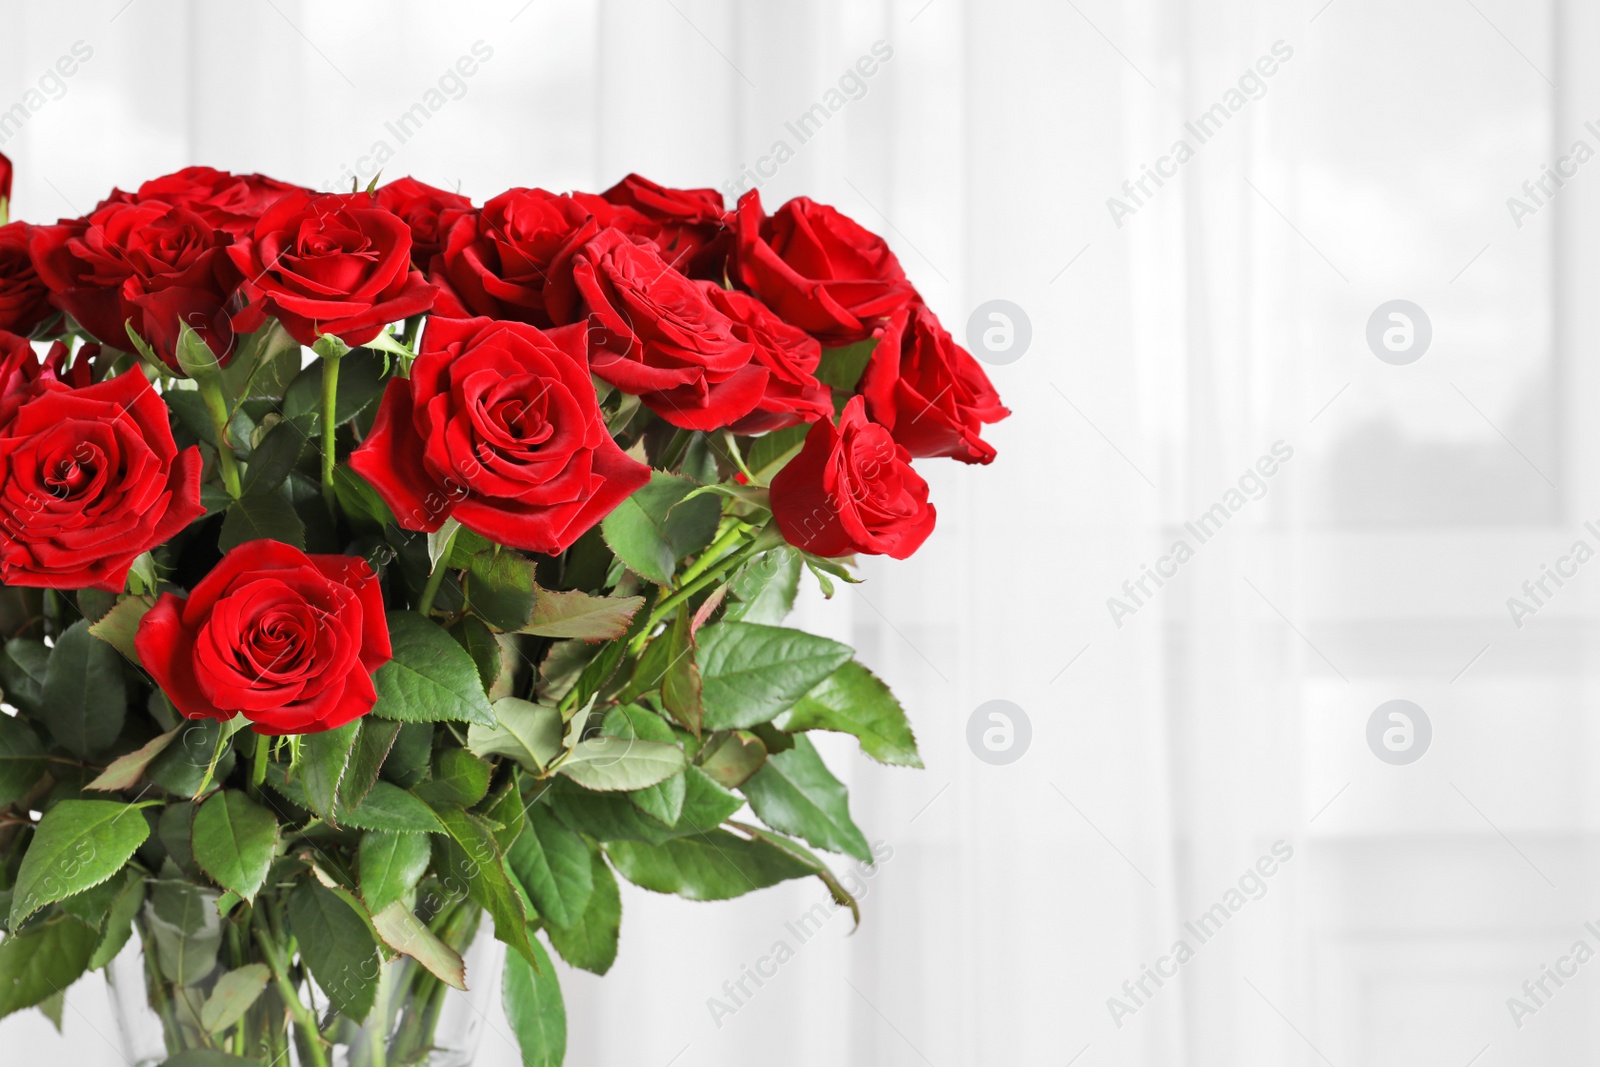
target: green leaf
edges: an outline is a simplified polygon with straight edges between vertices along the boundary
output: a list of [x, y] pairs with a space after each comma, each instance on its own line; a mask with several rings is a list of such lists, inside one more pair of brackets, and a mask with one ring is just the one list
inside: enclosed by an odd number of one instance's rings
[[372, 916], [374, 928], [385, 945], [396, 952], [413, 958], [424, 968], [451, 987], [466, 991], [465, 966], [461, 956], [418, 920], [403, 902], [397, 901]]
[[251, 903], [265, 880], [277, 848], [279, 836], [278, 822], [272, 813], [236, 790], [219, 790], [203, 802], [195, 812], [191, 834], [194, 859], [205, 872], [224, 888], [232, 891]]
[[133, 641], [140, 621], [154, 603], [150, 598], [139, 596], [122, 596], [110, 610], [89, 626], [89, 631], [92, 635], [109, 644], [135, 665], [141, 664]]
[[828, 889], [835, 903], [850, 910], [856, 927], [860, 925], [860, 914], [859, 901], [839, 880], [822, 860], [800, 843], [773, 831], [742, 823], [733, 823], [735, 827], [754, 838], [776, 846], [792, 854], [810, 867], [813, 872]]
[[226, 396], [239, 399], [279, 397], [301, 369], [302, 348], [279, 323], [272, 322], [264, 329], [244, 338], [228, 365], [222, 369], [221, 377]]
[[850, 661], [821, 682], [792, 707], [774, 720], [774, 725], [787, 732], [823, 730], [852, 734], [859, 739], [862, 750], [875, 759], [888, 765], [922, 767], [915, 740], [903, 709], [885, 684], [858, 662]]
[[[646, 708], [636, 705], [614, 707], [606, 714], [602, 727], [603, 735], [629, 740], [637, 740], [674, 745], [676, 740], [672, 728], [661, 718]], [[643, 811], [669, 826], [675, 825], [682, 812], [686, 791], [685, 777], [681, 774], [675, 774], [663, 780], [629, 793], [630, 800]]]
[[777, 831], [799, 837], [816, 847], [847, 854], [869, 864], [873, 861], [870, 846], [849, 815], [847, 789], [827, 769], [808, 738], [798, 736], [792, 749], [770, 755], [763, 767], [740, 788], [762, 821]]
[[146, 894], [144, 877], [135, 869], [129, 868], [125, 871], [123, 884], [106, 915], [100, 939], [88, 964], [90, 970], [100, 969], [108, 964], [116, 957], [131, 938], [133, 921], [143, 906]]
[[[445, 829], [429, 806], [418, 798], [391, 783], [380, 780], [374, 784], [361, 804], [353, 808], [337, 807], [335, 813], [340, 826], [361, 830], [383, 830], [404, 833], [442, 833]], [[282, 765], [274, 763], [268, 766], [267, 782], [276, 792], [303, 808], [309, 810], [309, 801], [299, 784], [286, 781]]]
[[297, 464], [306, 441], [305, 434], [293, 423], [285, 419], [270, 429], [251, 453], [247, 469], [242, 478], [242, 490], [245, 497], [270, 493], [282, 484]]
[[371, 714], [381, 718], [405, 722], [461, 721], [492, 727], [497, 724], [472, 657], [449, 634], [427, 618], [411, 611], [391, 611], [387, 615], [394, 657], [373, 674], [378, 698]]
[[149, 835], [149, 825], [139, 813], [139, 806], [99, 800], [63, 800], [44, 814], [24, 855], [15, 880], [9, 928], [16, 931], [23, 920], [41, 908], [103, 882], [118, 872]]
[[532, 614], [519, 632], [545, 637], [561, 639], [579, 639], [589, 642], [618, 640], [627, 632], [630, 623], [644, 602], [643, 596], [608, 597], [591, 595], [578, 590], [554, 591], [538, 589]]
[[[97, 777], [84, 786], [85, 790], [108, 791], [118, 791], [131, 788], [142, 778], [151, 761], [161, 754], [182, 731], [183, 727], [179, 726], [156, 737], [138, 749], [117, 758]], [[1, 773], [4, 765], [0, 765]]]
[[345, 901], [312, 878], [306, 878], [295, 887], [288, 899], [289, 922], [303, 959], [335, 1010], [355, 1022], [363, 1021], [371, 1010], [376, 996], [381, 960], [373, 935], [363, 918]]
[[603, 976], [610, 969], [617, 955], [621, 913], [620, 895], [615, 879], [599, 848], [590, 845], [588, 859], [593, 890], [589, 895], [584, 909], [577, 921], [570, 924], [548, 923], [546, 931], [552, 945], [568, 964]]
[[704, 728], [713, 730], [748, 727], [768, 721], [791, 706], [824, 679], [853, 657], [853, 650], [844, 644], [796, 630], [743, 622], [720, 622], [700, 630], [698, 660], [703, 684]]
[[718, 784], [700, 768], [692, 765], [686, 771], [685, 779], [687, 787], [685, 802], [675, 829], [681, 833], [705, 833], [715, 828], [744, 806], [744, 799]]
[[740, 621], [773, 625], [779, 624], [791, 613], [798, 590], [802, 566], [801, 554], [791, 547], [782, 546], [765, 553], [743, 568], [731, 583], [730, 591], [735, 600], [730, 603], [722, 618], [727, 621]]
[[48, 767], [43, 745], [29, 725], [17, 718], [0, 714], [0, 808], [12, 804], [26, 796], [42, 778]]
[[359, 806], [377, 781], [386, 760], [402, 728], [402, 724], [368, 717], [364, 718], [339, 788], [340, 803], [346, 807]]
[[500, 789], [476, 807], [476, 811], [492, 824], [499, 825], [494, 831], [495, 841], [504, 855], [512, 847], [526, 828], [526, 813], [520, 791], [519, 776], [513, 768], [505, 777]]
[[848, 345], [835, 348], [824, 348], [815, 376], [819, 381], [847, 397], [853, 393], [869, 361], [877, 339], [870, 338]]
[[543, 804], [535, 803], [527, 811], [528, 826], [507, 854], [507, 863], [541, 915], [552, 925], [573, 926], [582, 916], [593, 888], [592, 870], [588, 847], [581, 836], [567, 827]]
[[305, 735], [301, 742], [298, 768], [310, 810], [320, 817], [337, 825], [335, 809], [340, 784], [344, 776], [363, 721], [358, 719], [336, 729]]
[[207, 978], [215, 968], [222, 939], [222, 927], [216, 903], [218, 896], [217, 892], [174, 878], [154, 881], [151, 889], [148, 925], [155, 944], [158, 970], [170, 980], [181, 986], [191, 986]]
[[516, 631], [526, 625], [532, 618], [539, 592], [535, 579], [535, 566], [533, 561], [510, 549], [495, 549], [474, 554], [469, 563], [463, 589], [468, 609], [491, 626], [502, 631]]
[[80, 620], [60, 635], [49, 658], [42, 690], [42, 705], [49, 710], [43, 721], [57, 742], [77, 756], [88, 760], [114, 743], [121, 732], [126, 713], [127, 697], [122, 675], [123, 659], [114, 648], [90, 635], [87, 621]]
[[632, 791], [653, 785], [681, 772], [687, 764], [683, 751], [675, 745], [601, 736], [579, 742], [557, 769], [585, 788], [604, 791]]
[[99, 935], [95, 929], [67, 916], [56, 916], [32, 929], [5, 937], [0, 943], [0, 1002], [0, 1018], [37, 1005], [70, 986], [84, 973]]
[[[99, 930], [123, 885], [123, 879], [114, 878], [61, 901], [58, 905], [62, 911]], [[135, 870], [130, 867], [123, 870], [124, 877]]]
[[651, 481], [626, 499], [602, 521], [602, 532], [606, 543], [623, 562], [641, 576], [658, 584], [669, 584], [680, 558], [709, 544], [715, 533], [721, 512], [720, 503], [712, 496], [699, 496], [686, 500], [698, 487], [694, 480], [656, 471]]
[[219, 551], [225, 553], [241, 544], [260, 539], [276, 540], [300, 549], [305, 548], [305, 524], [294, 509], [292, 498], [284, 487], [280, 486], [270, 491], [245, 495], [228, 505], [218, 543]]
[[201, 1010], [200, 1021], [208, 1032], [215, 1034], [227, 1029], [240, 1020], [260, 996], [271, 977], [270, 969], [262, 963], [251, 963], [226, 972], [217, 981]]
[[347, 518], [364, 520], [370, 526], [379, 529], [395, 522], [393, 514], [371, 486], [357, 474], [344, 465], [334, 467], [333, 486], [339, 506]]
[[759, 840], [748, 840], [720, 828], [707, 834], [676, 837], [657, 846], [620, 840], [606, 844], [606, 852], [617, 871], [634, 884], [653, 891], [676, 894], [692, 900], [725, 900], [790, 879], [809, 876], [813, 871], [791, 853]]
[[533, 961], [508, 953], [504, 967], [502, 995], [504, 1010], [521, 1050], [523, 1067], [562, 1067], [566, 1049], [566, 1015], [557, 977], [552, 964], [541, 946], [536, 941], [532, 943]]
[[755, 734], [740, 730], [721, 735], [721, 740], [708, 743], [708, 747], [701, 757], [700, 768], [721, 786], [730, 789], [739, 787], [764, 764], [768, 754], [765, 744]]
[[449, 632], [472, 658], [478, 669], [479, 679], [486, 691], [492, 690], [501, 672], [503, 653], [500, 645], [494, 634], [483, 621], [473, 615], [465, 615], [450, 626]]
[[490, 765], [463, 749], [445, 749], [436, 754], [433, 761], [433, 775], [431, 779], [415, 787], [413, 792], [434, 807], [453, 804], [468, 808], [475, 805], [487, 795], [491, 776]]
[[430, 857], [430, 841], [423, 834], [368, 831], [362, 837], [358, 854], [359, 882], [362, 899], [371, 913], [375, 915], [402, 898], [416, 886], [427, 869]]
[[801, 450], [810, 427], [806, 424], [770, 432], [756, 439], [747, 450], [747, 465], [759, 485], [768, 485], [773, 476]]
[[691, 632], [692, 617], [685, 604], [678, 612], [671, 627], [666, 633], [668, 660], [661, 683], [662, 703], [675, 720], [696, 736], [700, 736], [704, 716], [703, 697], [703, 679], [698, 663], [694, 638]]
[[428, 772], [433, 746], [435, 728], [432, 723], [403, 723], [380, 770], [383, 778], [407, 789], [421, 780]]
[[489, 727], [473, 725], [468, 730], [468, 748], [479, 756], [505, 756], [515, 760], [532, 773], [543, 773], [553, 759], [561, 753], [565, 725], [557, 708], [508, 697], [495, 702], [493, 709], [498, 724]]
[[160, 811], [155, 830], [158, 842], [165, 851], [167, 858], [187, 876], [198, 880], [203, 876], [193, 861], [191, 839], [192, 823], [195, 806], [192, 802], [182, 802], [168, 805]]
[[458, 807], [444, 806], [437, 811], [450, 836], [434, 841], [439, 854], [434, 869], [448, 889], [458, 890], [464, 882], [468, 895], [488, 912], [493, 920], [496, 937], [516, 950], [531, 963], [535, 959], [527, 928], [528, 918], [519, 893], [514, 888], [491, 829], [483, 820]]
[[51, 651], [40, 642], [29, 638], [9, 640], [0, 656], [0, 682], [9, 701], [30, 717], [40, 716], [43, 708], [43, 689], [47, 674], [47, 665]]

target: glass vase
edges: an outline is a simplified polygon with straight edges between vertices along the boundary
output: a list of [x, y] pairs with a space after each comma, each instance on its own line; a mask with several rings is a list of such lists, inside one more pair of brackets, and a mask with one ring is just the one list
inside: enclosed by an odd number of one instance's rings
[[[505, 946], [493, 938], [491, 927], [475, 904], [463, 901], [428, 925], [464, 958], [470, 991], [455, 990], [406, 955], [378, 965], [374, 1008], [359, 1025], [330, 1009], [328, 998], [293, 951], [283, 956], [283, 979], [272, 973], [272, 950], [251, 936], [249, 919], [218, 915], [218, 892], [185, 882], [153, 880], [133, 937], [107, 970], [108, 987], [124, 1053], [131, 1067], [156, 1067], [186, 1051], [213, 1050], [276, 1067], [471, 1067], [490, 1011], [497, 1011]], [[256, 908], [271, 908], [273, 901], [258, 898]], [[311, 1048], [312, 1021], [321, 1039]]]

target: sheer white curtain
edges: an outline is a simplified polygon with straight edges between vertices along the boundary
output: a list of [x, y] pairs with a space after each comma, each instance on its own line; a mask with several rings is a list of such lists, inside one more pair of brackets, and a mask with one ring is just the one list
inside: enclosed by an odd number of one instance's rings
[[[759, 181], [768, 202], [805, 192], [886, 234], [930, 303], [959, 337], [981, 303], [1004, 298], [1026, 310], [1033, 342], [1021, 359], [990, 371], [1015, 415], [990, 431], [1001, 457], [987, 470], [925, 462], [940, 514], [938, 534], [912, 562], [866, 566], [867, 584], [803, 603], [799, 624], [852, 641], [910, 709], [928, 768], [915, 773], [872, 765], [848, 743], [826, 746], [869, 836], [893, 850], [865, 885], [863, 928], [836, 917], [803, 944], [787, 926], [822, 898], [817, 885], [788, 885], [725, 904], [701, 906], [624, 887], [623, 952], [605, 980], [563, 970], [574, 1064], [1197, 1064], [1555, 1062], [1594, 1052], [1595, 977], [1582, 973], [1517, 1029], [1505, 1004], [1584, 933], [1597, 801], [1587, 779], [1595, 595], [1577, 578], [1518, 630], [1504, 605], [1597, 516], [1590, 406], [1595, 177], [1583, 169], [1516, 226], [1505, 201], [1584, 139], [1600, 93], [1589, 64], [1600, 17], [1574, 0], [1265, 1], [1261, 0], [819, 0], [775, 6], [712, 0], [507, 1], [468, 6], [116, 0], [53, 8], [0, 0], [0, 108], [9, 107], [79, 40], [94, 57], [1, 145], [20, 167], [13, 213], [35, 220], [84, 210], [107, 190], [196, 161], [322, 185], [406, 173], [483, 198], [515, 183], [600, 189], [630, 169], [686, 186]], [[97, 979], [70, 993], [65, 1045], [32, 1016], [0, 1023], [6, 1054], [119, 1064]], [[1389, 699], [1414, 700], [1432, 718], [1432, 750], [1410, 767], [1382, 763], [1367, 745], [1367, 717]], [[1408, 367], [1380, 362], [1366, 342], [1372, 310], [1399, 298], [1424, 307], [1434, 331], [1428, 354]], [[1025, 709], [1033, 734], [1026, 756], [1004, 767], [979, 761], [965, 739], [973, 710], [999, 698]], [[478, 41], [493, 51], [403, 143], [391, 128]], [[715, 1020], [707, 1004], [782, 940], [796, 952], [735, 1014]], [[485, 1067], [518, 1063], [499, 1016], [486, 1020]], [[868, 76], [848, 73], [880, 43], [893, 53]], [[820, 102], [830, 115], [801, 138], [793, 125]]]

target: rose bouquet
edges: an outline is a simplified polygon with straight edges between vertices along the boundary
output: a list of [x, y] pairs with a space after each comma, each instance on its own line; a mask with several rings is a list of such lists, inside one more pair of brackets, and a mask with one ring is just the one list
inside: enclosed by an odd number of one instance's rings
[[11, 166], [0, 157], [0, 961], [0, 1015], [36, 1006], [60, 1021], [64, 991], [88, 969], [108, 969], [135, 1061], [193, 1066], [470, 1063], [471, 1037], [446, 1032], [451, 990], [502, 984], [505, 1010], [529, 1065], [561, 1062], [566, 1022], [547, 945], [572, 965], [604, 974], [618, 952], [618, 876], [650, 890], [710, 901], [813, 875], [847, 908], [855, 901], [813, 849], [871, 862], [873, 853], [807, 734], [847, 732], [880, 763], [920, 766], [904, 710], [847, 646], [781, 625], [803, 580], [831, 595], [857, 553], [908, 557], [932, 532], [936, 516], [914, 456], [990, 462], [981, 427], [1007, 414], [982, 370], [928, 311], [884, 242], [835, 210], [802, 197], [767, 215], [754, 191], [729, 210], [715, 191], [669, 189], [633, 175], [601, 195], [513, 188], [482, 205], [409, 179], [338, 195], [196, 167], [113, 194], [86, 216], [43, 226], [7, 221]]

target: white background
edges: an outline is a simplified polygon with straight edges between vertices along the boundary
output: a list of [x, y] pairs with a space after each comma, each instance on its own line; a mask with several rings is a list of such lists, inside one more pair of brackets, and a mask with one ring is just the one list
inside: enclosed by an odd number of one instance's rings
[[[1583, 569], [1518, 628], [1505, 603], [1598, 519], [1593, 343], [1599, 163], [1589, 165], [1518, 225], [1506, 203], [1600, 121], [1600, 11], [1578, 0], [768, 0], [502, 0], [479, 4], [136, 0], [0, 5], [0, 111], [81, 39], [94, 56], [3, 148], [19, 166], [13, 214], [36, 221], [84, 212], [108, 191], [197, 162], [327, 187], [384, 139], [399, 150], [384, 167], [484, 199], [513, 184], [601, 190], [632, 169], [669, 184], [724, 186], [784, 139], [795, 153], [761, 188], [770, 206], [804, 192], [886, 234], [921, 291], [957, 335], [984, 300], [1012, 300], [1031, 318], [1032, 346], [992, 376], [1015, 416], [987, 432], [1000, 451], [991, 468], [925, 460], [940, 527], [915, 560], [867, 565], [868, 584], [804, 606], [799, 624], [851, 640], [908, 706], [926, 757], [923, 773], [877, 767], [847, 743], [828, 747], [867, 835], [894, 848], [870, 883], [859, 932], [837, 918], [720, 1028], [706, 1006], [821, 896], [814, 882], [709, 906], [624, 888], [623, 950], [608, 978], [564, 972], [572, 1065], [1271, 1065], [1555, 1064], [1593, 1059], [1600, 962], [1590, 962], [1517, 1027], [1505, 1002], [1590, 932], [1600, 802], [1590, 770], [1600, 742], [1590, 724], [1600, 564]], [[120, 1064], [101, 982], [73, 988], [61, 1039], [35, 1014], [0, 1023], [0, 1063]], [[1106, 605], [1279, 440], [1294, 456], [1154, 597], [1117, 627]], [[1117, 1025], [1107, 1004], [1280, 839], [1294, 856], [1153, 998]], [[1106, 202], [1157, 160], [1279, 40], [1293, 51], [1254, 98], [1118, 226]], [[968, 716], [990, 699], [1013, 700], [1032, 720], [1031, 747], [1009, 767], [980, 763], [965, 741]], [[1365, 341], [1369, 314], [1397, 297], [1417, 302], [1432, 320], [1431, 348], [1406, 367], [1380, 362]], [[1434, 740], [1420, 763], [1391, 767], [1367, 748], [1367, 717], [1395, 697], [1425, 708]], [[494, 57], [404, 146], [385, 130], [480, 39]], [[894, 56], [803, 146], [786, 128], [881, 39]], [[519, 1062], [495, 1013], [478, 1062], [491, 1067]]]

